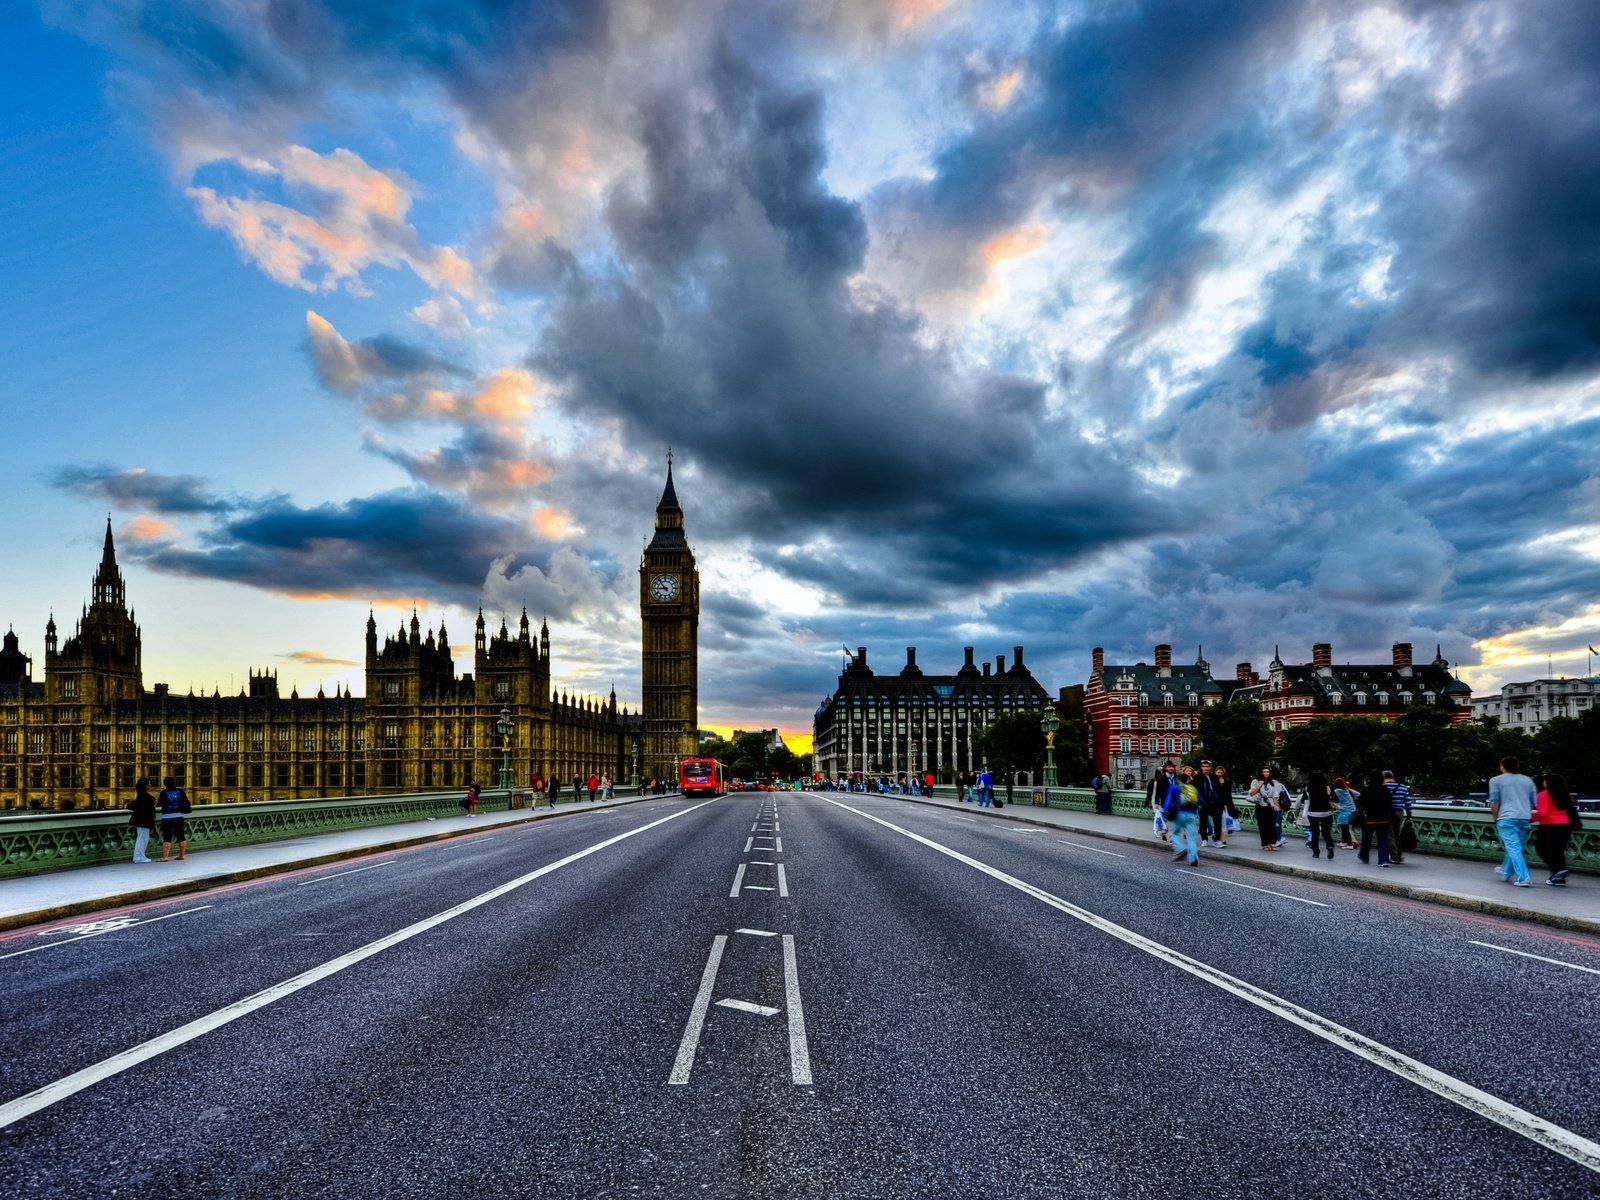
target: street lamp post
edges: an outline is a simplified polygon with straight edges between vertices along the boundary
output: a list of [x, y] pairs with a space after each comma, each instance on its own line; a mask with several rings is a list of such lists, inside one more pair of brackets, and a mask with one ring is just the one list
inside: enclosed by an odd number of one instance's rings
[[632, 764], [632, 784], [635, 789], [638, 789], [640, 785], [639, 764], [639, 745], [637, 741], [634, 741], [631, 746]]
[[1055, 736], [1061, 725], [1059, 718], [1053, 708], [1047, 708], [1040, 724], [1045, 736], [1046, 746], [1046, 758], [1043, 774], [1043, 786], [1047, 788], [1058, 786], [1057, 772], [1053, 754]]
[[512, 785], [510, 758], [511, 737], [514, 728], [508, 708], [502, 707], [495, 728], [500, 737], [502, 749], [498, 788], [509, 791]]

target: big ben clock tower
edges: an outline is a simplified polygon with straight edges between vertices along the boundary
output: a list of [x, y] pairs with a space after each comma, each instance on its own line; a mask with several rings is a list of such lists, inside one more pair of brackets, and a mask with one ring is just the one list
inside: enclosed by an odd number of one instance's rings
[[642, 643], [643, 775], [647, 778], [676, 779], [678, 759], [694, 755], [698, 749], [697, 674], [699, 579], [694, 557], [683, 532], [683, 515], [673, 484], [669, 451], [666, 485], [656, 509], [655, 534], [643, 553], [640, 570]]

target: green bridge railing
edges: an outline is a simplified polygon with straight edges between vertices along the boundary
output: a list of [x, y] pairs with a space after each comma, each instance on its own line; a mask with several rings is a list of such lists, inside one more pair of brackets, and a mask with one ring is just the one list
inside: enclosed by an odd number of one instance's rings
[[[298, 836], [418, 821], [428, 818], [461, 817], [461, 789], [446, 792], [212, 805], [197, 805], [185, 819], [190, 848], [201, 849], [280, 840]], [[60, 869], [123, 861], [131, 858], [135, 835], [126, 809], [0, 815], [0, 879]], [[531, 792], [525, 790], [486, 790], [480, 794], [480, 812], [493, 812], [533, 804]], [[159, 848], [159, 826], [152, 838], [152, 849]], [[634, 790], [617, 788], [618, 795]]]

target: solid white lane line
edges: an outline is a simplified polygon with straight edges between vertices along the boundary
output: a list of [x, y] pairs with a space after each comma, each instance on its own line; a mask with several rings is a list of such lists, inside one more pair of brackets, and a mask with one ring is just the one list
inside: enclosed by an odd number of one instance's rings
[[793, 935], [783, 935], [785, 991], [791, 1059], [792, 1082], [796, 1085], [811, 1085], [813, 1081], [810, 1063], [803, 1010], [799, 989], [794, 940]]
[[751, 830], [752, 833], [758, 830], [759, 826], [759, 822], [752, 825]]
[[747, 838], [747, 842], [744, 851], [747, 854], [751, 852], [754, 839], [752, 836], [751, 838]]
[[782, 844], [781, 837], [775, 838], [775, 851], [782, 854]]
[[789, 895], [786, 873], [786, 869], [784, 865], [778, 863], [777, 868], [778, 886], [779, 896], [786, 899]]
[[1180, 867], [1175, 873], [1187, 875], [1213, 882], [1225, 884], [1319, 907], [1332, 907], [1329, 904], [1234, 881]]
[[829, 797], [821, 799], [895, 832], [985, 874], [1085, 924], [1234, 995], [1447, 1100], [1500, 1125], [1591, 1170], [1600, 1174], [1600, 1144], [1439, 1070], [1305, 1008], [1058, 897], [1020, 879], [915, 832]]
[[745, 890], [774, 891], [773, 887], [761, 885], [745, 885], [744, 891]]
[[749, 865], [761, 865], [774, 866], [778, 865], [775, 861], [761, 860], [749, 860]]
[[1046, 832], [1042, 829], [1036, 828], [1030, 828], [1026, 829], [1012, 829], [1007, 831], [1016, 834], [1038, 834]]
[[392, 864], [396, 860], [391, 860], [376, 864], [300, 882], [295, 886], [307, 886], [350, 875]]
[[38, 945], [29, 948], [0, 955], [0, 960], [12, 958], [40, 951], [52, 949], [111, 933], [134, 929], [156, 922], [208, 909], [212, 905], [203, 905], [192, 909], [184, 910], [92, 932], [59, 941]]
[[498, 886], [468, 900], [197, 1019], [8, 1102], [0, 1106], [0, 1130], [78, 1092], [302, 990], [378, 954], [478, 908], [529, 883], [627, 839], [698, 810], [710, 801], [682, 809], [652, 822], [608, 838]]
[[1593, 974], [1600, 975], [1600, 970], [1589, 967], [1493, 944], [1470, 940], [1471, 944], [1498, 951]]
[[738, 898], [741, 890], [746, 869], [745, 863], [740, 863], [737, 868], [734, 882], [729, 894], [730, 898]]
[[691, 1010], [668, 1082], [670, 1086], [687, 1084], [708, 1009], [718, 969], [727, 939], [725, 935], [716, 935], [702, 977], [701, 983]]
[[735, 930], [735, 934], [739, 934], [762, 937], [770, 937], [777, 936], [777, 932], [746, 928], [740, 928]]
[[1071, 847], [1113, 857], [1124, 859], [1128, 856], [1073, 842], [1062, 839], [1057, 839], [1059, 843]]
[[777, 1015], [781, 1010], [777, 1008], [769, 1007], [738, 999], [723, 999], [715, 1002], [716, 1006], [768, 1017]]

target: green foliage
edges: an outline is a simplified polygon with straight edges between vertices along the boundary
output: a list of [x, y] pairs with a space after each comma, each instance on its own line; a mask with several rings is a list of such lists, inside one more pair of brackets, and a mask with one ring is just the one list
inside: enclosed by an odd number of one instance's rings
[[1395, 724], [1379, 716], [1319, 717], [1284, 733], [1281, 757], [1286, 765], [1300, 772], [1320, 771], [1348, 777], [1354, 781], [1364, 781], [1372, 771], [1395, 767]]
[[1274, 741], [1272, 731], [1261, 707], [1255, 700], [1246, 698], [1204, 707], [1199, 712], [1196, 748], [1187, 758], [1196, 763], [1203, 757], [1225, 768], [1234, 780], [1246, 780], [1274, 758]]
[[[1044, 714], [1040, 709], [1025, 712], [1004, 714], [974, 737], [974, 749], [980, 761], [985, 762], [996, 776], [1019, 770], [1038, 771], [1044, 766], [1045, 740], [1040, 722]], [[1059, 732], [1057, 742], [1058, 748], [1063, 740]]]
[[1571, 790], [1590, 796], [1600, 793], [1600, 709], [1591, 708], [1578, 717], [1555, 717], [1545, 722], [1532, 740], [1531, 753], [1520, 755], [1525, 771], [1562, 774]]
[[744, 732], [731, 741], [716, 737], [703, 742], [700, 753], [706, 757], [716, 758], [723, 763], [730, 777], [747, 780], [764, 779], [774, 775], [785, 781], [811, 775], [811, 756], [798, 756], [786, 746], [772, 746], [766, 736], [758, 732]]

